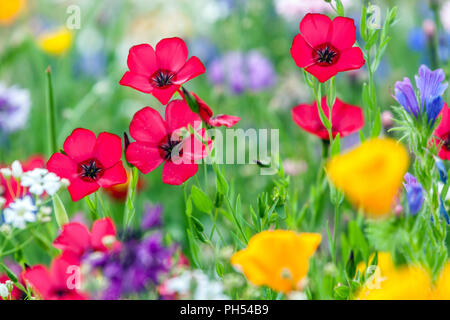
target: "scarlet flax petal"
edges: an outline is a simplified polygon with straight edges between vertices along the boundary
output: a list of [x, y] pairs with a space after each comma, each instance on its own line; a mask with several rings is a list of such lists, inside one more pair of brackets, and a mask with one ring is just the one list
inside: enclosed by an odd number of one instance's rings
[[300, 24], [300, 33], [294, 38], [291, 49], [291, 54], [297, 66], [304, 69], [317, 78], [320, 82], [324, 82], [334, 76], [339, 72], [357, 69], [361, 68], [365, 63], [361, 49], [357, 47], [353, 47], [356, 41], [356, 28], [353, 19], [342, 17], [337, 17], [332, 21], [328, 16], [321, 14], [307, 14]]
[[188, 50], [186, 44], [182, 39], [176, 37], [163, 39], [156, 45], [155, 49], [148, 44], [142, 44], [134, 46], [130, 49], [127, 62], [129, 70], [124, 75], [120, 81], [120, 85], [128, 86], [145, 93], [150, 93], [164, 105], [166, 105], [181, 85], [205, 72], [205, 68], [200, 60], [194, 56], [188, 59]]
[[68, 190], [73, 201], [77, 201], [90, 194], [96, 191], [101, 187], [106, 188], [116, 185], [125, 183], [127, 180], [127, 175], [121, 160], [122, 154], [122, 146], [120, 137], [116, 135], [104, 132], [97, 137], [92, 131], [80, 128], [74, 130], [64, 143], [64, 153], [54, 153], [47, 163], [48, 170], [55, 173], [60, 177], [68, 179], [70, 183]]

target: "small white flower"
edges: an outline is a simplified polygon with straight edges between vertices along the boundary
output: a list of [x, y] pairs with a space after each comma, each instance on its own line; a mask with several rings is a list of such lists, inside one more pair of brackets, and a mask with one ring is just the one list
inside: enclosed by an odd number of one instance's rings
[[15, 227], [20, 229], [24, 229], [27, 222], [32, 222], [36, 221], [36, 215], [35, 213], [37, 210], [36, 206], [34, 205], [31, 196], [26, 196], [21, 199], [17, 199], [12, 203], [4, 211], [5, 222]]
[[16, 160], [12, 163], [11, 168], [11, 172], [14, 178], [20, 178], [23, 172], [22, 166], [18, 160]]
[[36, 195], [41, 195], [45, 192], [52, 196], [58, 191], [61, 186], [61, 180], [55, 173], [49, 172], [45, 169], [40, 168], [36, 168], [36, 169], [26, 172], [22, 175], [21, 185], [29, 188], [29, 192]]
[[0, 227], [0, 233], [5, 234], [3, 235], [8, 235], [10, 234], [12, 230], [11, 231], [11, 226], [7, 224], [2, 224]]
[[1, 167], [0, 172], [4, 177], [4, 178], [8, 178], [10, 177], [12, 173], [10, 168], [2, 168]]
[[7, 286], [5, 285], [7, 284], [0, 283], [0, 297], [4, 298], [2, 299], [7, 299], [9, 295], [9, 291]]
[[52, 208], [48, 206], [43, 206], [40, 208], [40, 212], [44, 215], [51, 215], [52, 211]]
[[70, 181], [68, 179], [64, 178], [61, 179], [61, 184], [66, 187], [68, 187], [70, 185]]
[[177, 293], [184, 296], [189, 295], [195, 300], [227, 300], [230, 298], [223, 293], [224, 288], [221, 282], [209, 279], [201, 270], [196, 270], [192, 271], [185, 271], [180, 276], [172, 278], [167, 281], [167, 289], [169, 293]]
[[60, 189], [61, 185], [61, 180], [57, 175], [52, 172], [50, 172], [44, 176], [43, 182], [44, 188], [47, 194], [52, 195], [53, 195]]

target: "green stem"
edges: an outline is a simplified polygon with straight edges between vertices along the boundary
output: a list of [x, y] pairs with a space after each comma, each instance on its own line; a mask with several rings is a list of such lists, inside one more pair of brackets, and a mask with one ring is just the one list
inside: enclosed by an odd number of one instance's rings
[[51, 74], [51, 70], [50, 66], [46, 69], [47, 79], [47, 116], [48, 138], [48, 146], [50, 155], [57, 152], [56, 131], [56, 122], [54, 97], [52, 79]]
[[334, 207], [335, 211], [334, 213], [335, 215], [334, 225], [333, 246], [333, 264], [336, 265], [337, 249], [337, 235], [339, 227], [340, 218], [339, 203], [336, 203]]
[[134, 204], [135, 198], [138, 179], [138, 169], [135, 167], [133, 167], [132, 172], [131, 180], [129, 186], [127, 194], [127, 198], [125, 206], [124, 220], [123, 223], [125, 229], [129, 226], [135, 214], [135, 208]]

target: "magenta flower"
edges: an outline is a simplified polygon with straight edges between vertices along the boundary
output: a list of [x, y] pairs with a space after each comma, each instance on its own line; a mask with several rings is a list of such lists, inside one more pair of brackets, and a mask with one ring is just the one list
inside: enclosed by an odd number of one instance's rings
[[[191, 111], [188, 105], [182, 100], [173, 100], [167, 105], [165, 113], [165, 121], [155, 109], [148, 107], [143, 108], [134, 115], [129, 128], [130, 134], [136, 141], [131, 143], [126, 150], [126, 158], [129, 163], [135, 166], [142, 172], [146, 174], [154, 170], [164, 163], [162, 177], [163, 183], [174, 185], [180, 185], [195, 174], [198, 169], [198, 165], [194, 162], [207, 156], [206, 148], [203, 143], [192, 134], [185, 138], [182, 137], [180, 129], [190, 126], [197, 129], [201, 124], [201, 120], [199, 116]], [[202, 136], [204, 135], [204, 129], [196, 131]]]

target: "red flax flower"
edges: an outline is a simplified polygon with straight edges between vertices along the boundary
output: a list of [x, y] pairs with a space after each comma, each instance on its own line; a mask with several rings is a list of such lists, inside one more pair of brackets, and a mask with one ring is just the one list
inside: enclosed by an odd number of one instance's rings
[[188, 59], [188, 50], [185, 43], [182, 39], [174, 37], [161, 40], [156, 46], [155, 51], [149, 44], [142, 44], [134, 46], [130, 49], [127, 62], [129, 70], [124, 75], [120, 81], [121, 85], [128, 86], [145, 93], [150, 93], [164, 105], [166, 105], [175, 92], [179, 89], [181, 85], [205, 72], [205, 68], [200, 60], [194, 56]]
[[76, 277], [74, 274], [78, 265], [77, 259], [72, 255], [68, 253], [64, 253], [52, 261], [50, 268], [48, 268], [42, 265], [37, 265], [27, 269], [22, 274], [23, 278], [27, 284], [29, 286], [34, 289], [34, 290], [39, 297], [44, 300], [83, 300], [87, 299], [87, 295], [77, 290], [77, 284], [75, 283]]
[[437, 144], [442, 144], [438, 154], [441, 159], [446, 160], [450, 160], [450, 109], [446, 103], [445, 103], [441, 112], [442, 117], [440, 123], [433, 134], [439, 139], [435, 139]]
[[58, 237], [54, 240], [53, 245], [57, 248], [63, 250], [63, 252], [69, 252], [80, 258], [86, 253], [95, 252], [106, 252], [110, 250], [114, 250], [120, 248], [120, 243], [116, 238], [116, 229], [113, 221], [109, 218], [104, 218], [98, 220], [93, 223], [91, 232], [84, 224], [76, 222], [72, 222], [64, 225], [62, 230]]
[[[27, 193], [27, 189], [20, 186], [15, 178], [11, 176], [10, 178], [6, 179], [0, 173], [0, 195], [6, 199], [5, 207], [9, 206], [10, 203], [14, 201], [15, 198], [18, 198]], [[35, 155], [30, 157], [27, 161], [23, 163], [21, 161], [23, 172], [31, 171], [37, 168], [45, 168], [45, 160], [43, 156], [39, 155]], [[4, 166], [0, 166], [0, 168]]]
[[[179, 185], [197, 173], [198, 165], [194, 162], [207, 156], [206, 149], [202, 142], [200, 141], [192, 134], [188, 137], [183, 139], [180, 134], [180, 128], [187, 128], [189, 124], [195, 129], [201, 124], [201, 120], [199, 116], [191, 111], [186, 102], [182, 100], [173, 100], [167, 106], [165, 113], [165, 120], [163, 120], [160, 114], [155, 109], [148, 107], [143, 108], [135, 114], [130, 124], [129, 130], [130, 134], [136, 141], [131, 143], [126, 150], [126, 158], [128, 162], [136, 167], [145, 174], [154, 170], [164, 162], [162, 177], [163, 183], [174, 185]], [[197, 131], [201, 137], [204, 133], [204, 129]]]
[[216, 127], [225, 126], [229, 128], [233, 126], [238, 123], [241, 119], [240, 117], [228, 115], [220, 114], [213, 117], [213, 112], [209, 106], [201, 99], [195, 93], [191, 92], [192, 95], [195, 99], [199, 107], [199, 114], [202, 120], [207, 124], [212, 127]]
[[[341, 138], [349, 135], [361, 129], [364, 125], [363, 110], [359, 107], [347, 104], [338, 99], [337, 98], [332, 110], [332, 134], [334, 138], [339, 133]], [[329, 134], [327, 130], [323, 125], [319, 116], [317, 103], [316, 101], [311, 105], [302, 104], [292, 109], [292, 116], [294, 121], [300, 128], [325, 140], [329, 140]], [[322, 97], [321, 106], [328, 119], [329, 116], [329, 110], [326, 97]]]
[[291, 49], [291, 54], [297, 66], [304, 69], [308, 72], [316, 77], [320, 82], [324, 82], [334, 76], [339, 72], [362, 68], [365, 62], [361, 49], [353, 46], [356, 40], [356, 28], [353, 19], [342, 17], [337, 17], [332, 21], [328, 16], [321, 14], [307, 14], [300, 23], [300, 32], [302, 33], [295, 36]]
[[117, 184], [121, 184], [127, 182], [127, 175], [121, 160], [122, 150], [121, 139], [116, 135], [104, 132], [99, 134], [98, 139], [92, 131], [85, 129], [79, 128], [74, 130], [64, 143], [64, 153], [54, 153], [47, 164], [48, 170], [63, 178], [67, 178], [70, 182], [68, 189], [73, 201], [77, 201], [90, 194], [95, 192], [101, 187], [106, 188]]

